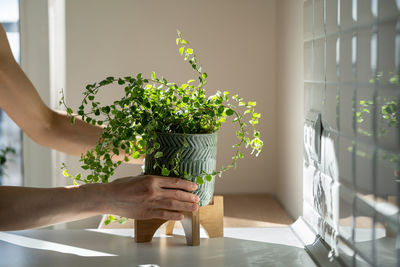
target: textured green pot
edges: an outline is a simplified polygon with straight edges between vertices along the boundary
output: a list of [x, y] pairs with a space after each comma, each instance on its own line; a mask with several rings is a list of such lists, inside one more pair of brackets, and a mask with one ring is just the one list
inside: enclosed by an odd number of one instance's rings
[[[207, 134], [188, 134], [158, 133], [158, 142], [160, 143], [160, 147], [159, 151], [163, 152], [163, 157], [156, 160], [162, 167], [164, 165], [171, 170], [170, 160], [174, 158], [177, 153], [182, 149], [186, 138], [187, 145], [183, 150], [179, 166], [179, 171], [182, 175], [180, 178], [183, 178], [183, 174], [185, 172], [195, 177], [201, 174], [203, 170], [208, 173], [211, 173], [216, 170], [217, 137], [217, 133]], [[200, 197], [199, 206], [205, 206], [209, 204], [212, 198], [214, 191], [215, 177], [211, 182], [205, 181], [202, 185], [198, 185], [198, 189], [193, 193]], [[161, 171], [158, 167], [155, 171], [153, 168], [155, 161], [151, 155], [146, 155], [145, 164], [145, 174], [161, 175]], [[195, 178], [191, 179], [195, 183]]]

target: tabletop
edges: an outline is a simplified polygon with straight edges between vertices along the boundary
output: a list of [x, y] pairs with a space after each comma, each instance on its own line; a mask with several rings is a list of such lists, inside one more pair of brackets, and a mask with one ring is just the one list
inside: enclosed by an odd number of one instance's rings
[[187, 246], [183, 233], [183, 229], [174, 229], [174, 236], [165, 236], [158, 231], [151, 243], [135, 243], [133, 236], [133, 229], [107, 229], [99, 230], [95, 229], [69, 230], [31, 230], [8, 232], [0, 232], [0, 266], [153, 266], [281, 266], [316, 266], [313, 262], [294, 235], [288, 227], [272, 227], [270, 228], [224, 228], [224, 238], [208, 238], [202, 229], [201, 234], [201, 245], [196, 247]]

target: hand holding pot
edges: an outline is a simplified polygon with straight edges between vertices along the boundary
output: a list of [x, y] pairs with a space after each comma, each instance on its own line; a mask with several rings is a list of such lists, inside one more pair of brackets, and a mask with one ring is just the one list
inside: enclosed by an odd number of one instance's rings
[[156, 218], [170, 220], [179, 220], [183, 219], [183, 215], [178, 211], [196, 211], [198, 207], [199, 196], [182, 190], [193, 191], [198, 187], [195, 183], [178, 178], [163, 177], [157, 176], [146, 175], [144, 176], [121, 178], [103, 186], [107, 186], [108, 199], [106, 211], [110, 213], [134, 219], [149, 219]]

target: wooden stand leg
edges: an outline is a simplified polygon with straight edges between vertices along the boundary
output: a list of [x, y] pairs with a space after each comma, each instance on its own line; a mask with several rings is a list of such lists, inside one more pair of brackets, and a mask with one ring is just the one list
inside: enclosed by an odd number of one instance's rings
[[187, 243], [187, 245], [194, 246], [199, 246], [200, 244], [200, 225], [199, 214], [199, 210], [195, 212], [184, 212], [184, 218], [181, 222], [184, 229], [185, 234]]
[[[200, 225], [202, 225], [205, 230], [210, 238], [223, 237], [223, 218], [224, 214], [223, 209], [223, 196], [214, 196], [210, 204], [206, 206], [200, 208], [199, 213], [200, 221]], [[169, 221], [166, 228], [165, 233], [167, 235], [173, 235], [173, 231], [175, 223], [175, 221]]]
[[175, 225], [175, 221], [169, 221], [166, 228], [165, 234], [168, 235], [173, 235], [173, 230]]
[[157, 229], [168, 220], [156, 219], [151, 219], [149, 220], [136, 220], [134, 221], [135, 241], [138, 243], [150, 242], [152, 239]]
[[200, 208], [200, 223], [206, 231], [210, 238], [219, 237], [223, 237], [223, 196], [213, 196], [213, 203], [206, 206]]

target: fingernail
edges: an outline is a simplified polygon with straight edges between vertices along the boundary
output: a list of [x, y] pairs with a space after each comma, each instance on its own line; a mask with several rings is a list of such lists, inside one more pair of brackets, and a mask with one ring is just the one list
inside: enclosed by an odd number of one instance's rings
[[200, 198], [198, 196], [194, 196], [193, 198], [195, 202], [199, 202]]

